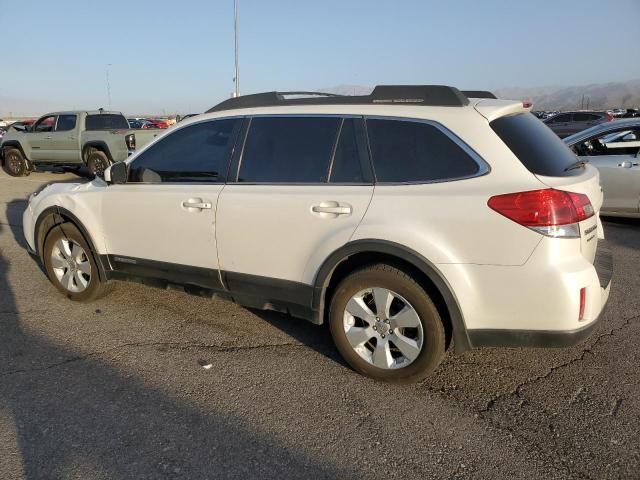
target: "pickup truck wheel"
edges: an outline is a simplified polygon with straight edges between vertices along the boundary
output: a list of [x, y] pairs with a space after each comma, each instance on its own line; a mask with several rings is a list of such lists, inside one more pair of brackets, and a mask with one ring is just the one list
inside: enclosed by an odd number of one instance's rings
[[403, 271], [386, 264], [379, 264], [369, 266], [348, 275], [337, 287], [331, 301], [329, 320], [331, 333], [337, 348], [345, 360], [357, 371], [378, 380], [395, 383], [411, 383], [423, 379], [437, 367], [443, 357], [445, 348], [445, 331], [439, 313], [427, 293], [413, 278]]
[[88, 154], [87, 161], [87, 165], [91, 173], [96, 176], [103, 178], [104, 172], [111, 164], [108, 158], [104, 152], [95, 150]]
[[6, 150], [5, 149], [4, 162], [4, 170], [10, 175], [16, 177], [28, 176], [31, 172], [26, 160], [19, 149], [15, 148], [11, 148]]
[[98, 267], [92, 252], [87, 242], [79, 230], [72, 223], [64, 223], [53, 228], [46, 237], [43, 250], [43, 261], [48, 277], [55, 287], [69, 299], [75, 301], [91, 301], [99, 298], [111, 291], [113, 285], [99, 279]]

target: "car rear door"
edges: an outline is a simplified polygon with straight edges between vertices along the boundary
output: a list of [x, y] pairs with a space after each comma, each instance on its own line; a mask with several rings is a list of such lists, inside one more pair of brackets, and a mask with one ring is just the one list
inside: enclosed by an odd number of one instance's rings
[[230, 156], [234, 146], [241, 119], [207, 120], [178, 128], [133, 159], [129, 164], [129, 179], [126, 184], [110, 185], [104, 197], [102, 212], [105, 242], [111, 265], [118, 272], [139, 277], [154, 277], [216, 289], [221, 289], [215, 233], [215, 214], [219, 195], [223, 188]]
[[51, 160], [64, 163], [70, 162], [75, 163], [81, 163], [78, 135], [77, 137], [77, 130], [78, 116], [75, 114], [59, 114], [56, 123], [54, 131], [51, 134]]
[[[296, 285], [311, 285], [319, 267], [329, 254], [348, 242], [365, 213], [372, 198], [373, 186], [362, 118], [331, 116], [257, 116], [248, 120], [242, 152], [234, 161], [239, 165], [232, 169], [236, 174], [225, 187], [220, 197], [216, 218], [216, 231], [220, 265], [229, 288], [233, 291], [278, 300], [293, 294]], [[299, 303], [309, 299], [296, 299]]]

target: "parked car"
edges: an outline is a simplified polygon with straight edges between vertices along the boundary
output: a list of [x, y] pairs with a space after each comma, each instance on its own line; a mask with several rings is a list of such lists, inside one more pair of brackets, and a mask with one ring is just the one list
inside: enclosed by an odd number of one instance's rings
[[157, 119], [153, 119], [147, 118], [143, 124], [142, 128], [152, 128], [165, 129], [169, 126], [167, 122], [162, 120]]
[[141, 120], [137, 119], [130, 118], [128, 119], [127, 119], [129, 126], [132, 129], [140, 129], [142, 128], [142, 124]]
[[356, 371], [384, 381], [407, 382], [422, 379], [436, 368], [451, 343], [458, 353], [479, 346], [565, 346], [581, 341], [592, 331], [608, 298], [612, 269], [598, 214], [603, 200], [596, 168], [577, 162], [575, 155], [520, 102], [465, 97], [457, 88], [438, 86], [382, 86], [365, 96], [293, 98], [272, 92], [228, 99], [193, 121], [181, 123], [151, 145], [105, 171], [105, 177], [84, 185], [56, 184], [31, 197], [24, 215], [24, 235], [31, 251], [39, 256], [50, 280], [69, 300], [90, 301], [108, 292], [111, 279], [142, 281], [157, 286], [182, 285], [187, 292], [207, 296], [223, 296], [251, 308], [274, 309], [319, 324], [327, 321], [339, 352]]
[[604, 201], [601, 211], [602, 215], [640, 218], [640, 119], [627, 119], [599, 125], [564, 139], [565, 143], [584, 161], [596, 167], [600, 173], [600, 179], [604, 194]]
[[612, 121], [615, 118], [607, 112], [596, 112], [578, 111], [576, 112], [562, 112], [544, 121], [545, 124], [561, 138], [568, 136], [599, 124]]
[[47, 114], [36, 121], [29, 130], [25, 125], [13, 125], [0, 144], [0, 160], [6, 172], [13, 176], [27, 175], [38, 165], [63, 165], [76, 166], [87, 165], [91, 172], [99, 176], [111, 163], [125, 160], [130, 153], [152, 140], [158, 134], [138, 132], [134, 134], [130, 129], [126, 119], [120, 112], [108, 112], [100, 110], [91, 112], [81, 111], [58, 112]]
[[632, 109], [628, 108], [630, 109], [626, 109], [625, 113], [624, 113], [619, 117], [622, 118], [633, 118], [640, 117], [640, 110], [636, 109]]
[[7, 130], [8, 127], [0, 127], [0, 142], [5, 134], [6, 134]]

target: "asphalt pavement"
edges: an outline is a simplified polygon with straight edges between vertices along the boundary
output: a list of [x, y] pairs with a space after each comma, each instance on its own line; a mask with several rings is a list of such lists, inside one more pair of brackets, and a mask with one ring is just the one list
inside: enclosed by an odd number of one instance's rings
[[338, 356], [326, 329], [278, 313], [249, 310], [222, 300], [210, 300], [130, 283], [118, 283], [111, 295], [92, 304], [71, 303], [58, 293], [26, 250], [21, 224], [27, 196], [46, 182], [84, 180], [71, 173], [37, 172], [19, 180], [0, 172], [0, 479], [105, 479], [224, 478], [519, 479], [640, 479], [640, 220], [605, 220], [605, 232], [613, 247], [615, 270], [609, 308], [594, 334], [582, 345], [565, 349], [479, 349], [457, 356], [450, 353], [432, 377], [418, 385], [398, 386], [378, 383], [354, 373]]

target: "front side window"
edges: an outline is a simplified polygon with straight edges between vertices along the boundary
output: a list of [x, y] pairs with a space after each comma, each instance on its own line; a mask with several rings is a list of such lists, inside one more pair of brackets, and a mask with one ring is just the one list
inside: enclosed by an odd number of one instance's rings
[[59, 115], [55, 129], [56, 132], [63, 131], [70, 131], [76, 128], [76, 121], [77, 115], [72, 115], [66, 114], [68, 115]]
[[431, 124], [420, 122], [377, 119], [367, 119], [367, 128], [375, 174], [376, 182], [408, 183], [444, 181], [472, 176], [478, 173], [480, 169], [478, 164], [462, 147], [457, 144], [439, 128]]
[[231, 151], [234, 145], [236, 128], [240, 119], [226, 119], [213, 121], [202, 122], [179, 129], [163, 138], [143, 152], [129, 166], [129, 182], [155, 183], [168, 182], [207, 182], [216, 183], [224, 180]]
[[238, 178], [238, 182], [265, 183], [321, 183], [326, 182], [333, 149], [340, 122], [340, 118], [328, 117], [255, 117], [251, 121], [243, 151]]
[[56, 115], [50, 115], [52, 116], [47, 116], [40, 119], [34, 126], [32, 131], [37, 132], [50, 132], [54, 129]]
[[576, 153], [581, 156], [625, 155], [636, 155], [640, 150], [640, 127], [630, 128], [626, 127], [604, 134], [600, 134], [587, 139], [577, 144], [573, 147]]

